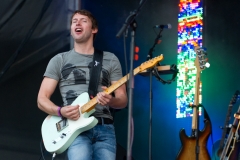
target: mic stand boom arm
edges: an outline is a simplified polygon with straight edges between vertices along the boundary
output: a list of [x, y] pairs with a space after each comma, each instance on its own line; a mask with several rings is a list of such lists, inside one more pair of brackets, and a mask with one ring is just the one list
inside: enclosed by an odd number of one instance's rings
[[154, 44], [150, 50], [149, 51], [148, 55], [147, 56], [147, 60], [149, 60], [153, 58], [152, 56], [152, 52], [153, 52], [156, 45], [157, 44], [159, 44], [159, 40], [162, 36], [161, 33], [163, 30], [163, 28], [160, 28], [160, 30], [155, 40]]
[[132, 12], [130, 12], [130, 14], [125, 21], [125, 22], [122, 27], [119, 31], [116, 36], [118, 38], [122, 37], [121, 36], [126, 30], [130, 24], [132, 24], [138, 14], [143, 6], [147, 0], [143, 0], [142, 2], [141, 0], [139, 7], [137, 8], [138, 9]]

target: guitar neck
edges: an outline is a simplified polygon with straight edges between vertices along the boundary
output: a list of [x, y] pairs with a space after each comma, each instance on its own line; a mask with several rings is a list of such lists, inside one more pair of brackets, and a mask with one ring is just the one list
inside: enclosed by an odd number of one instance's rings
[[238, 99], [239, 91], [237, 90], [234, 94], [230, 101], [228, 108], [228, 109], [224, 125], [223, 130], [223, 131], [220, 143], [219, 148], [223, 148], [224, 147], [224, 143], [227, 131], [227, 127], [229, 124], [230, 119], [233, 106], [236, 102]]
[[196, 76], [195, 90], [194, 101], [193, 110], [192, 125], [192, 130], [197, 130], [198, 126], [197, 128], [198, 120], [198, 109], [199, 105], [200, 93], [200, 72], [197, 71]]
[[[224, 159], [225, 160], [226, 157], [230, 157], [232, 152], [233, 151], [235, 147], [235, 143], [238, 139], [238, 132], [240, 123], [239, 122], [238, 117], [237, 119], [234, 115], [235, 118], [234, 119], [233, 125], [237, 127], [235, 128], [236, 127], [231, 127], [231, 128], [226, 141], [223, 148], [220, 158], [222, 160]], [[240, 112], [240, 107], [239, 107], [237, 112]]]
[[[159, 62], [163, 60], [163, 56], [162, 54], [148, 61], [143, 63], [138, 67], [134, 69], [132, 73], [133, 75], [133, 76], [139, 73], [140, 72], [153, 67]], [[123, 77], [115, 83], [110, 86], [110, 87], [103, 91], [107, 94], [110, 94], [122, 85], [127, 82], [129, 78], [129, 74], [127, 74], [127, 75]], [[81, 113], [89, 112], [90, 111], [94, 108], [97, 103], [97, 99], [95, 96], [94, 98], [89, 101], [89, 102], [82, 106], [81, 107]]]
[[[133, 70], [133, 76], [144, 70], [154, 67], [159, 61], [163, 60], [163, 56], [161, 53], [161, 55], [154, 58], [148, 61], [143, 63], [138, 67]], [[127, 82], [129, 78], [129, 74], [127, 74], [127, 75], [123, 77], [115, 83], [110, 86], [110, 87], [103, 91], [107, 94], [110, 94], [122, 85]], [[97, 103], [97, 98], [95, 97], [92, 99], [87, 103], [81, 107], [81, 113], [89, 112], [90, 111], [94, 108]]]
[[201, 71], [205, 69], [206, 65], [206, 62], [204, 50], [199, 47], [195, 47], [196, 58], [194, 63], [196, 68], [196, 78], [195, 87], [194, 102], [192, 107], [193, 111], [192, 124], [192, 136], [196, 136], [198, 131], [198, 121], [199, 117], [198, 115], [199, 113], [200, 97], [202, 102], [201, 92], [202, 86], [201, 87], [200, 77]]
[[[107, 94], [110, 94], [122, 85], [128, 81], [130, 74], [127, 74], [115, 83], [110, 86], [110, 87], [103, 91]], [[94, 110], [94, 108], [97, 103], [97, 98], [95, 97], [92, 99], [91, 99], [88, 103], [81, 107], [81, 113], [83, 113], [91, 111], [93, 108]], [[142, 71], [142, 70], [141, 66], [138, 67], [133, 70], [133, 76], [137, 74], [141, 71]]]

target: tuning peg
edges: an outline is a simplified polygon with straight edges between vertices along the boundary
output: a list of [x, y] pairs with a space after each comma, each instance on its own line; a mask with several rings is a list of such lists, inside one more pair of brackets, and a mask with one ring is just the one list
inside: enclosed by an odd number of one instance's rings
[[205, 65], [208, 69], [210, 67], [210, 63], [208, 62], [208, 58], [206, 58], [205, 61], [206, 61]]
[[205, 65], [205, 67], [209, 68], [210, 67], [210, 63], [207, 62]]

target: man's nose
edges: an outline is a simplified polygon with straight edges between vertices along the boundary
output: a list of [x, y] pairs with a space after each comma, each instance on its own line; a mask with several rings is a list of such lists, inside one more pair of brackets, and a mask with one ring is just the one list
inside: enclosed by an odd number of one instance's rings
[[76, 25], [81, 25], [81, 21], [79, 21], [81, 20], [77, 21]]

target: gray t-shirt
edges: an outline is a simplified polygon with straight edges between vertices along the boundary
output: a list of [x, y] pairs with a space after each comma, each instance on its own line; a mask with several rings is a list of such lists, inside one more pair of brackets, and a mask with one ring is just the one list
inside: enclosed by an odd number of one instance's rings
[[[55, 55], [50, 61], [44, 74], [44, 76], [54, 79], [59, 81], [59, 87], [61, 95], [63, 100], [64, 106], [72, 104], [72, 103], [80, 94], [84, 92], [88, 92], [88, 88], [90, 77], [91, 68], [91, 64], [93, 60], [93, 55], [88, 55], [77, 53], [73, 48], [72, 50]], [[118, 81], [122, 76], [122, 71], [120, 63], [117, 57], [112, 53], [103, 51], [103, 56], [102, 69], [101, 76], [99, 81], [98, 92], [102, 91], [101, 86], [105, 86], [109, 87], [111, 85], [111, 81]], [[96, 117], [103, 117], [112, 119], [112, 117], [108, 106], [95, 105], [96, 111], [92, 114]]]

